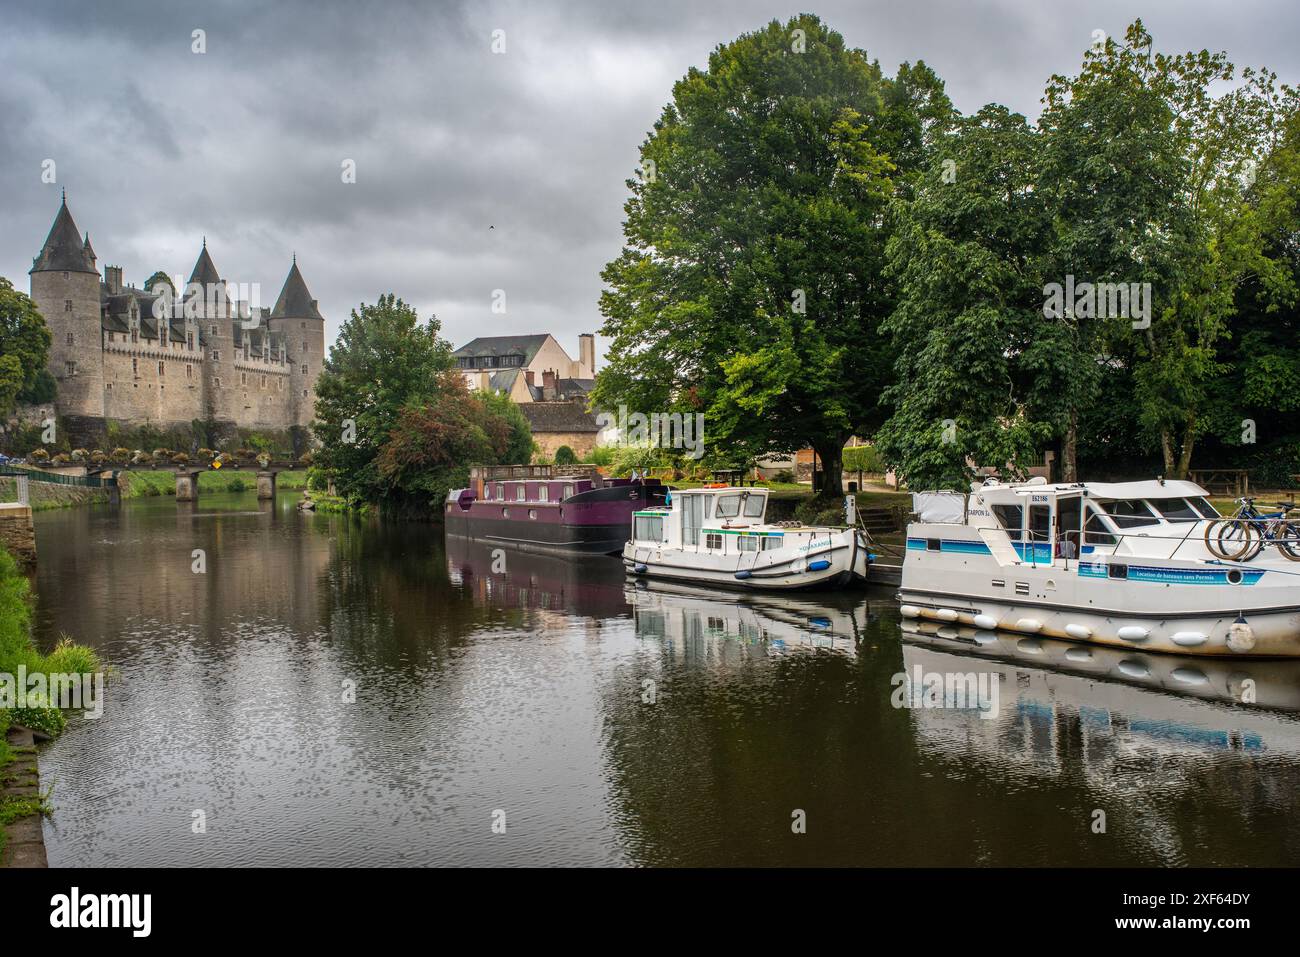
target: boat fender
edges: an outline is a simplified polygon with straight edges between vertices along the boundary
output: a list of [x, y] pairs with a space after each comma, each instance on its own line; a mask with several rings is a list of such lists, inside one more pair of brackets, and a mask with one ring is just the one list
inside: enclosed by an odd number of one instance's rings
[[814, 561], [807, 565], [807, 571], [814, 571], [812, 572], [827, 570], [830, 566], [830, 560], [820, 560]]
[[1119, 628], [1117, 632], [1118, 637], [1124, 640], [1134, 642], [1142, 641], [1149, 637], [1150, 633], [1148, 629], [1142, 626], [1128, 625]]
[[1029, 618], [1020, 618], [1015, 625], [1015, 629], [1020, 631], [1037, 632], [1043, 627], [1041, 622], [1035, 619]]
[[919, 618], [921, 614], [920, 609], [915, 606], [905, 604], [900, 607], [900, 612], [903, 617], [911, 619]]
[[951, 622], [959, 620], [959, 613], [952, 609], [942, 608], [934, 611], [934, 617], [942, 621]]
[[1253, 650], [1256, 644], [1256, 639], [1252, 628], [1244, 617], [1239, 616], [1230, 626], [1227, 641], [1228, 648], [1234, 652], [1245, 653]]
[[735, 572], [734, 577], [739, 580], [744, 580], [749, 579], [752, 575], [752, 571], [748, 569], [743, 569]]
[[1193, 647], [1201, 645], [1207, 641], [1208, 636], [1203, 633], [1194, 631], [1183, 631], [1175, 633], [1172, 637], [1172, 641], [1176, 644], [1182, 647]]
[[643, 574], [647, 572], [647, 565], [643, 563], [636, 563], [633, 567], [633, 571], [637, 574]]
[[1079, 640], [1087, 640], [1091, 638], [1093, 634], [1092, 629], [1086, 626], [1074, 623], [1066, 624], [1065, 631], [1069, 637]]
[[991, 616], [982, 614], [974, 615], [973, 621], [976, 627], [985, 630], [991, 631], [996, 630], [998, 623], [997, 619]]

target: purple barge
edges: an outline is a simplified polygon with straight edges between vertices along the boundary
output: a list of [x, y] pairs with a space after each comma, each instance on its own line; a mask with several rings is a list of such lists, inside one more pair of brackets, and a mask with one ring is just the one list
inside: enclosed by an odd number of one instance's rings
[[633, 512], [664, 504], [668, 487], [655, 479], [607, 479], [589, 467], [505, 466], [472, 468], [470, 488], [450, 491], [445, 507], [446, 533], [488, 542], [498, 542], [529, 550], [595, 554], [618, 554], [630, 537]]

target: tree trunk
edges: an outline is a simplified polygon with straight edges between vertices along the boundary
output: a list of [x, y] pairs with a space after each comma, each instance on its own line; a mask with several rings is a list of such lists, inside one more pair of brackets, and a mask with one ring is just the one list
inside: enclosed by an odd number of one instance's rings
[[839, 500], [844, 496], [842, 476], [843, 440], [837, 438], [823, 442], [813, 442], [813, 448], [822, 465], [823, 483], [819, 497], [826, 500]]
[[1062, 442], [1061, 480], [1066, 483], [1078, 482], [1077, 457], [1078, 425], [1077, 411], [1071, 409], [1067, 430]]
[[1195, 444], [1195, 416], [1189, 416], [1185, 429], [1181, 450], [1173, 478], [1180, 480], [1185, 480], [1189, 472], [1191, 458]]
[[1173, 436], [1167, 428], [1162, 428], [1161, 433], [1161, 447], [1166, 477], [1173, 478], [1177, 465], [1174, 452], [1173, 443]]

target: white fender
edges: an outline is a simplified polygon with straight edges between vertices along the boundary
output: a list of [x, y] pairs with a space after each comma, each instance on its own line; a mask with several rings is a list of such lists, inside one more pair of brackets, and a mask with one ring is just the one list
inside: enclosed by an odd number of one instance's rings
[[1208, 636], [1204, 633], [1193, 631], [1183, 631], [1175, 633], [1172, 637], [1172, 641], [1176, 644], [1183, 647], [1193, 647], [1198, 646], [1204, 643], [1208, 640]]
[[932, 616], [939, 620], [949, 622], [957, 621], [959, 617], [958, 612], [954, 610], [945, 608], [937, 609]]
[[974, 623], [977, 628], [991, 631], [996, 629], [998, 625], [998, 620], [992, 616], [980, 614], [974, 616]]
[[1032, 632], [1036, 633], [1043, 627], [1041, 622], [1035, 619], [1029, 618], [1021, 618], [1016, 622], [1015, 627], [1016, 630]]
[[900, 608], [900, 612], [903, 617], [911, 619], [919, 618], [921, 613], [920, 609], [914, 606], [904, 604]]
[[1148, 638], [1150, 634], [1150, 630], [1142, 626], [1132, 625], [1120, 627], [1117, 633], [1120, 638], [1124, 640], [1133, 642], [1142, 641]]
[[1078, 640], [1087, 640], [1091, 638], [1093, 634], [1092, 629], [1086, 626], [1074, 623], [1066, 624], [1065, 630], [1067, 635]]

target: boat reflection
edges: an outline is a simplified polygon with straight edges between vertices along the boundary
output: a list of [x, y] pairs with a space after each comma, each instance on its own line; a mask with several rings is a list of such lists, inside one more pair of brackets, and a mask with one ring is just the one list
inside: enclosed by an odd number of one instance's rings
[[462, 536], [447, 534], [445, 540], [448, 573], [452, 584], [461, 587], [479, 607], [536, 609], [600, 617], [620, 617], [629, 614], [624, 592], [625, 573], [620, 559], [601, 556], [558, 555], [518, 550]]
[[813, 599], [792, 593], [765, 595], [738, 593], [673, 583], [638, 580], [625, 585], [626, 601], [631, 604], [637, 637], [661, 642], [666, 650], [680, 656], [708, 657], [725, 648], [742, 648], [761, 655], [772, 656], [820, 650], [855, 657], [870, 610], [859, 595], [820, 595]]
[[909, 675], [990, 673], [998, 677], [1000, 699], [996, 717], [990, 720], [973, 711], [950, 708], [917, 709], [914, 714], [921, 737], [950, 744], [954, 734], [965, 739], [965, 748], [997, 750], [1004, 759], [1011, 751], [1051, 763], [1060, 756], [1063, 736], [1077, 740], [1084, 755], [1100, 745], [1113, 756], [1131, 747], [1153, 747], [1164, 754], [1215, 751], [1300, 753], [1300, 661], [1194, 657], [1154, 654], [928, 622], [903, 621], [903, 664]]

